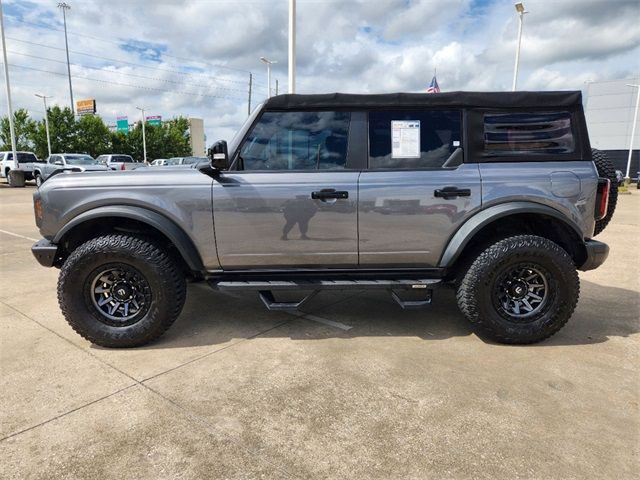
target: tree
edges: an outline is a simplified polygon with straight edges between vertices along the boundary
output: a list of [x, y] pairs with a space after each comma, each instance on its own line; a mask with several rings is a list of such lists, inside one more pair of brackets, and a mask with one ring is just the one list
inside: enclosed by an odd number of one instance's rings
[[84, 115], [76, 122], [75, 131], [75, 140], [73, 146], [73, 152], [85, 153], [95, 157], [102, 154], [111, 152], [112, 143], [111, 134], [108, 127], [104, 123], [101, 117], [93, 115]]
[[[160, 126], [145, 124], [145, 132], [147, 151], [147, 160], [150, 161], [157, 158], [168, 158], [178, 156], [187, 156], [191, 155], [191, 149], [189, 141], [189, 123], [187, 119], [183, 117], [178, 117], [164, 123]], [[142, 127], [139, 121], [133, 130], [129, 131], [128, 135], [117, 133], [112, 133], [112, 144], [114, 153], [126, 153], [141, 161], [143, 157]]]
[[[73, 152], [76, 140], [77, 127], [75, 118], [69, 107], [62, 109], [58, 105], [48, 108], [49, 127], [52, 153], [58, 153]], [[33, 139], [36, 155], [40, 158], [47, 158], [48, 152], [45, 124], [44, 119], [37, 123], [33, 133]]]
[[[36, 122], [30, 118], [27, 109], [19, 109], [14, 112], [14, 125], [16, 140], [16, 150], [31, 151], [34, 145], [33, 140], [33, 133], [36, 127]], [[1, 150], [12, 150], [9, 117], [5, 116], [0, 119], [0, 140], [2, 144]]]

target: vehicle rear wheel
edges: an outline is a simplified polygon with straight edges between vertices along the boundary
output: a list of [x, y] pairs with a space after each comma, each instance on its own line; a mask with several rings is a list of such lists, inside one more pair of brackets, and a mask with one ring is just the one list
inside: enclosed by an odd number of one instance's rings
[[58, 299], [63, 315], [74, 330], [92, 343], [106, 347], [133, 347], [143, 345], [161, 336], [176, 320], [184, 305], [186, 294], [185, 278], [176, 262], [164, 249], [145, 239], [126, 235], [109, 235], [90, 240], [79, 247], [69, 256], [62, 267], [58, 283]]
[[598, 173], [599, 177], [609, 179], [611, 182], [609, 194], [608, 205], [606, 216], [602, 219], [596, 221], [594, 236], [596, 236], [604, 230], [610, 221], [616, 208], [618, 195], [618, 183], [614, 165], [604, 152], [596, 149], [592, 149], [592, 157]]
[[541, 341], [551, 336], [564, 326], [573, 313], [579, 297], [579, 280], [575, 266], [570, 256], [557, 244], [545, 238], [532, 235], [522, 235], [507, 238], [496, 243], [482, 252], [471, 265], [464, 276], [457, 293], [458, 304], [461, 312], [485, 334], [498, 342], [510, 344], [527, 344]]

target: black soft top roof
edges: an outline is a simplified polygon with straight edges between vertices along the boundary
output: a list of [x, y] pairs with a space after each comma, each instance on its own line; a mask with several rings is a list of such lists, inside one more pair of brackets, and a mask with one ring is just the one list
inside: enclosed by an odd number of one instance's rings
[[265, 102], [265, 109], [270, 110], [346, 108], [377, 108], [400, 107], [455, 107], [504, 108], [569, 107], [582, 106], [582, 98], [581, 91], [543, 91], [493, 92], [472, 92], [458, 91], [433, 94], [419, 93], [361, 94], [332, 93], [328, 94], [286, 94], [272, 97]]

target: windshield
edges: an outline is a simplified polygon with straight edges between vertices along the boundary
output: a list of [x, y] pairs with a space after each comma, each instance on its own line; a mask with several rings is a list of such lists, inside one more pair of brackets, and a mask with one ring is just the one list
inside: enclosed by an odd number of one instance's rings
[[256, 118], [262, 110], [263, 104], [259, 104], [253, 111], [242, 126], [237, 132], [232, 139], [228, 144], [228, 148], [229, 160], [233, 162], [233, 157], [240, 143], [253, 123]]
[[92, 165], [96, 163], [96, 162], [91, 156], [87, 155], [64, 155], [67, 164], [74, 165]]

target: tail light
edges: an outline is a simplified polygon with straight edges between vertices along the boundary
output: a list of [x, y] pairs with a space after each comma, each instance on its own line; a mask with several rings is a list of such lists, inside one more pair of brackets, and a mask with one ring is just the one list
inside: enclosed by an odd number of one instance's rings
[[120, 170], [125, 170], [125, 164], [123, 163], [122, 162]]
[[601, 220], [606, 216], [608, 208], [609, 196], [611, 186], [611, 182], [609, 179], [599, 178], [598, 182], [596, 199], [595, 210], [595, 220]]

